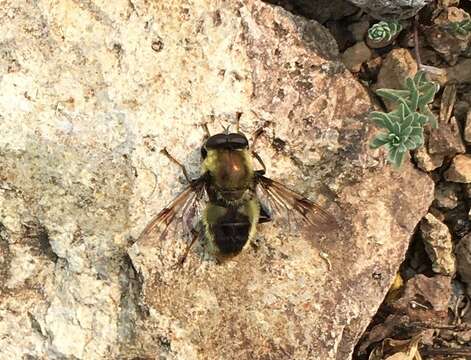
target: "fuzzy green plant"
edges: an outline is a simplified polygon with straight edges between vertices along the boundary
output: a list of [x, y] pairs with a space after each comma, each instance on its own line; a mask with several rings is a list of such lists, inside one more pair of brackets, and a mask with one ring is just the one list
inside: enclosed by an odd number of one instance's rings
[[445, 28], [448, 32], [455, 36], [466, 36], [471, 33], [471, 19], [467, 19], [457, 22], [450, 22]]
[[397, 21], [381, 21], [369, 27], [368, 34], [368, 38], [372, 41], [376, 42], [389, 41], [395, 37], [401, 32], [403, 28], [401, 24]]
[[371, 118], [374, 123], [385, 131], [379, 134], [375, 137], [370, 145], [371, 148], [378, 148], [384, 145], [388, 152], [388, 161], [398, 168], [402, 165], [406, 152], [417, 148], [423, 145], [424, 141], [423, 131], [424, 125], [429, 124], [436, 129], [437, 121], [428, 106], [433, 100], [435, 95], [439, 88], [438, 84], [428, 81], [423, 71], [417, 73], [415, 77], [406, 79], [404, 90], [388, 89], [379, 89], [375, 92], [383, 98], [393, 102], [397, 107], [392, 111], [388, 113], [382, 112], [372, 112]]

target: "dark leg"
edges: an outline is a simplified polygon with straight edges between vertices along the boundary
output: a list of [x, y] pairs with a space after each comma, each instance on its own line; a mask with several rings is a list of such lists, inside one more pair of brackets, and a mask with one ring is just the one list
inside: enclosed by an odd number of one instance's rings
[[166, 148], [161, 149], [161, 153], [168, 157], [170, 160], [181, 168], [186, 179], [190, 184], [192, 181], [190, 178], [186, 169], [182, 164], [171, 155], [169, 153]]
[[202, 125], [205, 132], [204, 142], [205, 141], [211, 136], [209, 129], [207, 125], [207, 123], [203, 123]]
[[272, 218], [270, 213], [266, 206], [261, 202], [260, 203], [260, 212], [259, 219], [258, 223], [263, 223], [272, 221]]
[[263, 125], [255, 131], [252, 137], [251, 145], [251, 149], [254, 149], [257, 141], [260, 136], [265, 133], [265, 128], [270, 125], [270, 121], [265, 121]]
[[191, 241], [187, 246], [183, 254], [184, 255], [181, 255], [178, 261], [174, 266], [174, 268], [182, 268], [185, 261], [188, 255], [191, 248], [194, 244], [198, 238], [200, 234], [198, 231], [193, 229], [192, 232], [192, 237]]
[[264, 129], [264, 127], [260, 127], [262, 128], [257, 129], [254, 133], [252, 137], [251, 145], [251, 149], [254, 149], [257, 141], [260, 136], [265, 132]]
[[242, 112], [237, 112], [236, 115], [236, 132], [239, 133], [240, 133], [240, 119], [242, 115]]
[[252, 151], [252, 155], [253, 155], [255, 159], [257, 159], [259, 163], [262, 167], [262, 170], [258, 170], [255, 172], [259, 175], [264, 175], [266, 171], [266, 167], [261, 158], [255, 151]]

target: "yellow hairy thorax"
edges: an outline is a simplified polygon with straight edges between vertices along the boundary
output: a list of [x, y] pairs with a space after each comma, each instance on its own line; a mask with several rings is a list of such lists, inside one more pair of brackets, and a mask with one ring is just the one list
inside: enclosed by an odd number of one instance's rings
[[221, 189], [244, 189], [249, 187], [253, 180], [253, 173], [254, 175], [252, 157], [247, 150], [212, 149], [207, 151], [207, 155], [202, 164], [202, 169], [203, 173], [208, 172], [211, 174], [216, 186]]

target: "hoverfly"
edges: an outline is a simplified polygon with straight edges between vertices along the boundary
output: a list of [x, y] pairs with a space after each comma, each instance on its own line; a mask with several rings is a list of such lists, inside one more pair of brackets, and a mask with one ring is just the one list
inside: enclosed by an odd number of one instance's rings
[[[266, 168], [261, 158], [249, 145], [247, 137], [240, 131], [237, 123], [237, 132], [231, 134], [228, 127], [223, 132], [211, 136], [206, 125], [206, 139], [201, 148], [201, 175], [195, 179], [190, 179], [186, 168], [164, 149], [161, 152], [182, 169], [184, 175], [189, 184], [176, 198], [154, 217], [141, 234], [138, 240], [151, 237], [165, 238], [171, 224], [178, 220], [184, 223], [193, 223], [201, 208], [200, 218], [196, 225], [187, 226], [186, 232], [192, 234], [191, 239], [177, 265], [183, 264], [191, 248], [198, 238], [204, 238], [208, 251], [219, 257], [229, 257], [237, 255], [256, 236], [257, 224], [271, 221], [273, 212], [295, 213], [305, 224], [323, 232], [335, 229], [337, 225], [336, 219], [319, 205], [280, 183], [265, 176]], [[251, 145], [264, 130], [259, 129], [255, 135]], [[258, 162], [262, 169], [255, 170], [254, 161]], [[261, 199], [263, 196], [269, 204], [271, 211]]]

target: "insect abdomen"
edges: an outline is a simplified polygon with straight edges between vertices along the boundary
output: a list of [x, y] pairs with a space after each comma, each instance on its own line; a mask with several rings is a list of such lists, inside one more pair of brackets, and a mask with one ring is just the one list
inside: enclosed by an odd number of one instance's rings
[[230, 221], [236, 221], [240, 220], [245, 221], [244, 223], [232, 224], [216, 224], [211, 226], [211, 231], [213, 232], [213, 236], [215, 244], [219, 250], [223, 254], [236, 254], [240, 252], [246, 244], [249, 237], [250, 223], [248, 222], [248, 218], [242, 219], [244, 218], [234, 219], [227, 219]]
[[218, 252], [225, 255], [235, 255], [241, 251], [249, 240], [253, 238], [256, 232], [256, 224], [257, 226], [260, 210], [258, 201], [254, 200], [250, 200], [238, 207], [225, 207], [208, 203], [203, 220], [205, 227], [206, 238], [212, 247], [212, 252]]

